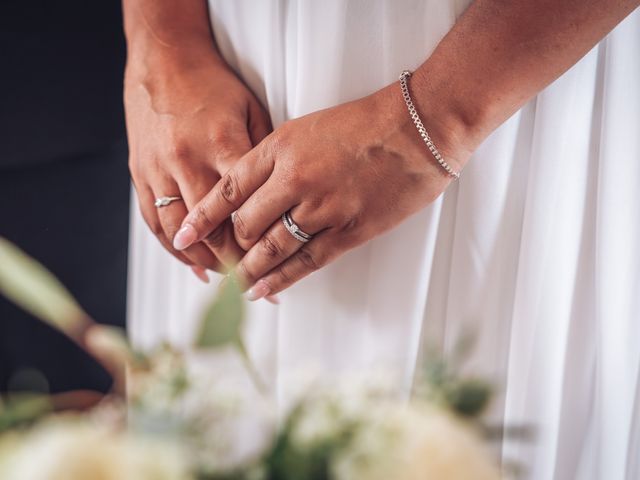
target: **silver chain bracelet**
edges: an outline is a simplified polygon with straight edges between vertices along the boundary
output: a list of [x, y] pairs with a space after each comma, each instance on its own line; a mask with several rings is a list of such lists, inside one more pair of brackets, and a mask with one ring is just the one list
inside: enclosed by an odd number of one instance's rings
[[409, 93], [407, 80], [411, 75], [410, 71], [405, 70], [400, 74], [399, 78], [402, 94], [410, 115], [420, 135], [428, 148], [437, 161], [448, 174], [456, 179], [460, 178], [460, 173], [455, 171], [444, 159], [436, 147], [420, 119]]

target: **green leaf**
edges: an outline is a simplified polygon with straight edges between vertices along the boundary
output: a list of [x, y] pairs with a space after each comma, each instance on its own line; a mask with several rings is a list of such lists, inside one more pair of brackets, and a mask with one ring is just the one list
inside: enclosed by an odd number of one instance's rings
[[49, 324], [73, 337], [75, 332], [82, 330], [89, 320], [88, 316], [77, 303], [72, 296], [53, 274], [44, 267], [6, 239], [0, 237], [0, 292], [19, 306]]
[[44, 416], [49, 414], [53, 410], [51, 401], [49, 397], [45, 395], [23, 394], [21, 395], [14, 395], [10, 400], [5, 403], [0, 405], [0, 433], [4, 432], [8, 430], [30, 425]]
[[231, 273], [224, 280], [217, 295], [205, 311], [198, 336], [195, 342], [195, 346], [200, 348], [213, 349], [231, 346], [239, 354], [248, 374], [258, 391], [264, 394], [266, 393], [266, 387], [248, 354], [242, 338], [242, 327], [244, 320], [244, 302], [242, 296], [242, 290], [236, 277]]
[[196, 340], [196, 346], [203, 348], [218, 348], [229, 345], [236, 346], [241, 342], [241, 330], [244, 318], [244, 307], [241, 289], [235, 277], [229, 275], [221, 286], [219, 293], [205, 311], [198, 336]]
[[481, 380], [469, 378], [471, 379], [460, 380], [448, 385], [445, 392], [446, 402], [454, 411], [463, 416], [470, 417], [475, 417], [481, 414], [486, 408], [491, 398], [492, 390], [490, 385]]
[[242, 327], [244, 320], [244, 302], [242, 296], [242, 290], [236, 277], [231, 273], [224, 280], [217, 295], [205, 311], [199, 333], [195, 342], [196, 347], [213, 349], [231, 346], [239, 354], [248, 374], [258, 391], [265, 394], [267, 390], [265, 385], [249, 356], [242, 338]]

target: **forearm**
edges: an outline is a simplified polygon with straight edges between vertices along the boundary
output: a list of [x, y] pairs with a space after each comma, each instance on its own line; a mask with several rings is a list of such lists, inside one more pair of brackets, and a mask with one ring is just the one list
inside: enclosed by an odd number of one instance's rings
[[132, 65], [141, 66], [151, 64], [176, 63], [185, 68], [196, 66], [204, 61], [223, 62], [216, 49], [205, 0], [123, 0], [124, 23], [128, 49], [128, 66]]
[[640, 0], [476, 0], [461, 17], [428, 59], [415, 73], [411, 81], [419, 111], [425, 112], [444, 141], [460, 142], [467, 151], [473, 151], [483, 139], [533, 96], [573, 65], [626, 16], [640, 4]]

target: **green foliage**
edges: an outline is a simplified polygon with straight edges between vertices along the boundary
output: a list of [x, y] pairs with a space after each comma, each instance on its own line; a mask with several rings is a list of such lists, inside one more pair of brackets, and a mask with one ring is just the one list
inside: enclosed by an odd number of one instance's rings
[[214, 348], [241, 343], [241, 333], [244, 317], [244, 308], [241, 289], [235, 277], [230, 275], [223, 282], [217, 295], [206, 309], [202, 319], [201, 327], [195, 345], [202, 348]]
[[[177, 413], [197, 385], [192, 381], [180, 355], [169, 347], [146, 356], [132, 351], [126, 338], [120, 331], [92, 324], [91, 320], [69, 293], [51, 273], [12, 244], [0, 237], [0, 292], [31, 313], [75, 339], [83, 347], [91, 351], [117, 377], [127, 364], [132, 381], [129, 387], [128, 424], [132, 430], [173, 440], [193, 438], [192, 450], [199, 448], [199, 440], [215, 441], [210, 433], [200, 427], [215, 403], [206, 403], [206, 411], [199, 412], [195, 423], [187, 422]], [[235, 471], [211, 472], [203, 467], [194, 467], [197, 480], [330, 480], [333, 459], [353, 445], [363, 427], [370, 419], [344, 414], [339, 398], [325, 403], [331, 428], [301, 442], [301, 419], [313, 412], [312, 398], [306, 398], [292, 410], [264, 453], [250, 465], [239, 466]], [[477, 418], [486, 407], [491, 397], [491, 388], [487, 383], [460, 375], [460, 363], [468, 354], [474, 342], [472, 337], [465, 337], [458, 344], [452, 359], [446, 363], [440, 356], [427, 360], [420, 386], [428, 399], [466, 418]], [[211, 351], [231, 346], [239, 354], [258, 391], [266, 394], [266, 389], [248, 354], [242, 338], [245, 313], [241, 287], [234, 275], [229, 275], [216, 296], [206, 308], [194, 343], [197, 348]], [[59, 407], [55, 397], [29, 395], [0, 400], [0, 434], [6, 431], [29, 427], [43, 417], [55, 412]], [[225, 419], [223, 411], [219, 417], [221, 423]], [[214, 415], [209, 422], [219, 419]]]
[[242, 360], [249, 375], [258, 391], [266, 393], [266, 387], [248, 355], [242, 336], [242, 329], [244, 321], [244, 301], [242, 297], [242, 289], [234, 274], [230, 273], [221, 284], [218, 294], [206, 309], [201, 322], [201, 327], [195, 342], [196, 347], [208, 349], [214, 349], [229, 346], [235, 348]]
[[81, 331], [88, 321], [88, 317], [66, 289], [55, 277], [51, 272], [7, 240], [0, 236], [0, 292], [21, 307], [52, 326], [72, 336], [74, 332]]
[[491, 398], [492, 393], [491, 388], [486, 382], [476, 379], [471, 378], [462, 380], [454, 381], [446, 385], [446, 388], [444, 393], [447, 404], [456, 412], [462, 416], [471, 417], [479, 416], [486, 408]]
[[49, 397], [45, 395], [23, 394], [19, 395], [14, 395], [8, 398], [2, 403], [0, 403], [0, 433], [10, 430], [27, 427], [34, 423], [44, 416], [52, 412], [53, 407]]
[[477, 418], [485, 411], [493, 395], [493, 387], [488, 383], [476, 378], [464, 376], [460, 371], [470, 355], [475, 344], [475, 335], [471, 332], [466, 332], [458, 340], [454, 347], [450, 356], [447, 360], [433, 351], [428, 354], [422, 370], [422, 376], [416, 387], [416, 394], [446, 407], [458, 415], [469, 418]]
[[[342, 450], [348, 447], [358, 427], [357, 421], [343, 421], [340, 427], [333, 434], [320, 438], [311, 445], [298, 445], [293, 438], [293, 432], [301, 418], [305, 413], [306, 406], [304, 400], [292, 410], [277, 438], [272, 448], [268, 453], [265, 462], [267, 480], [296, 480], [300, 479], [329, 480], [331, 476], [331, 460]], [[340, 415], [337, 410], [334, 415]], [[336, 404], [335, 409], [339, 409]]]

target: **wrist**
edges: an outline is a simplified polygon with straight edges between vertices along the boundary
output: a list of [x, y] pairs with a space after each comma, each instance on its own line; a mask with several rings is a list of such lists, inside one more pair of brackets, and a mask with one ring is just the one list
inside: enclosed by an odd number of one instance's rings
[[[461, 172], [464, 166], [477, 146], [476, 141], [477, 134], [473, 131], [473, 127], [467, 123], [454, 104], [445, 97], [437, 95], [435, 91], [424, 84], [424, 79], [413, 75], [407, 80], [410, 97], [421, 121], [437, 150], [447, 164], [456, 172]], [[410, 141], [411, 149], [421, 154], [425, 161], [432, 162], [438, 162], [430, 148], [422, 138], [418, 129], [413, 120], [403, 97], [400, 82], [396, 81], [373, 95], [377, 102], [379, 115], [387, 116], [384, 120], [387, 126], [385, 130], [389, 132], [397, 132]]]
[[138, 38], [134, 40], [127, 40], [128, 50], [126, 70], [127, 76], [147, 76], [151, 73], [155, 75], [173, 75], [177, 73], [212, 67], [226, 67], [226, 63], [219, 54], [211, 40], [206, 43], [202, 41], [186, 41], [178, 46], [169, 46], [158, 43], [156, 39], [146, 38]]
[[515, 113], [516, 109], [502, 106], [499, 97], [485, 94], [480, 80], [456, 76], [452, 77], [442, 63], [441, 58], [435, 54], [412, 74], [414, 101], [418, 112], [427, 112], [433, 120], [432, 129], [435, 137], [442, 137], [445, 143], [455, 146], [463, 151], [463, 164], [494, 129], [498, 127], [510, 114]]
[[[486, 136], [483, 131], [478, 117], [472, 116], [458, 96], [450, 81], [445, 79], [441, 80], [438, 76], [432, 75], [424, 66], [415, 71], [408, 82], [412, 100], [419, 115], [434, 143], [443, 155], [445, 159], [456, 171], [460, 172], [472, 154]], [[407, 113], [406, 123], [415, 129], [413, 122]]]
[[150, 73], [160, 74], [164, 72], [168, 74], [198, 68], [204, 65], [226, 65], [217, 49], [205, 10], [198, 12], [189, 12], [196, 4], [185, 4], [183, 9], [177, 10], [166, 7], [157, 8], [144, 7], [143, 3], [123, 1], [124, 27], [127, 46], [127, 76]]

